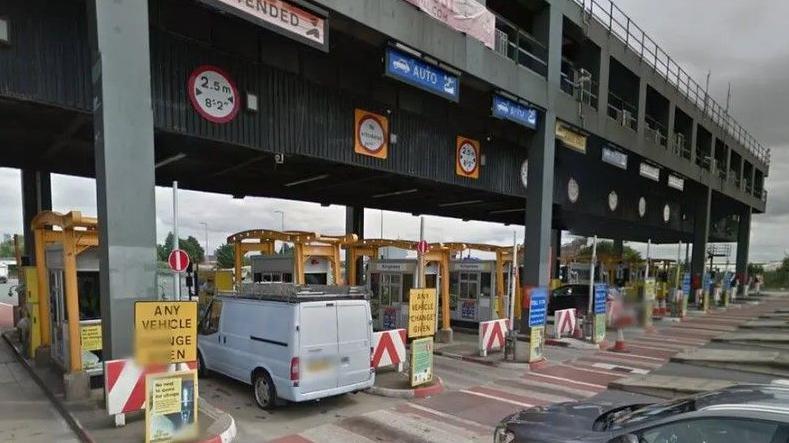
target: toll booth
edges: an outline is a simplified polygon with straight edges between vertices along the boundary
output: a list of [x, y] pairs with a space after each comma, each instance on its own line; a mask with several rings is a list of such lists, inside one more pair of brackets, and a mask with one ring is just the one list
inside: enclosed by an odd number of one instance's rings
[[[277, 255], [255, 255], [250, 257], [252, 278], [252, 283], [294, 283], [293, 274], [295, 257], [291, 255], [289, 256]], [[326, 257], [319, 256], [317, 257], [308, 257], [303, 266], [304, 280], [304, 284], [334, 285], [336, 283], [334, 275], [332, 262]]]
[[[367, 286], [371, 293], [371, 309], [374, 329], [383, 330], [407, 328], [410, 290], [416, 286], [418, 277], [418, 263], [416, 259], [372, 259], [368, 264], [366, 276]], [[440, 281], [439, 263], [426, 263], [425, 272], [426, 288], [435, 288], [438, 293]]]
[[477, 323], [500, 318], [497, 312], [498, 296], [496, 289], [496, 260], [461, 259], [450, 261], [450, 305], [451, 319], [457, 323]]
[[44, 350], [47, 346], [53, 361], [68, 373], [83, 371], [90, 375], [99, 375], [102, 371], [102, 327], [100, 317], [100, 300], [97, 220], [93, 217], [83, 217], [78, 210], [63, 214], [45, 210], [35, 216], [31, 223], [35, 238], [35, 256], [38, 297], [37, 307], [40, 343]]
[[[80, 333], [76, 336], [80, 341], [82, 368], [89, 376], [102, 375], [101, 334], [101, 317], [99, 299], [99, 263], [98, 248], [92, 247], [79, 254], [76, 259], [76, 275]], [[50, 348], [52, 360], [65, 371], [70, 367], [70, 340], [68, 316], [64, 286], [66, 269], [64, 262], [64, 248], [62, 244], [46, 246], [46, 264], [48, 275], [49, 288], [50, 330], [52, 340]], [[92, 344], [87, 336], [94, 337]]]

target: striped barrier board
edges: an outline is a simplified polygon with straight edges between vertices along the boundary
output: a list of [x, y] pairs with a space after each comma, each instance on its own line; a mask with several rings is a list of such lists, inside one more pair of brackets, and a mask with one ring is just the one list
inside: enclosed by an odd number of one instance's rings
[[480, 356], [486, 356], [489, 351], [495, 351], [503, 349], [505, 345], [505, 336], [508, 330], [508, 319], [500, 319], [496, 320], [481, 322], [479, 324], [479, 348]]
[[576, 327], [576, 309], [574, 308], [569, 309], [559, 310], [555, 311], [554, 333], [556, 339], [560, 339], [562, 335], [572, 335]]
[[371, 367], [378, 369], [383, 367], [396, 366], [399, 373], [403, 370], [403, 364], [406, 359], [406, 329], [396, 329], [392, 330], [387, 330], [373, 333], [373, 352], [371, 362]]
[[196, 362], [182, 363], [175, 365], [161, 365], [144, 369], [140, 367], [130, 359], [105, 361], [104, 376], [105, 396], [108, 415], [122, 414], [141, 410], [145, 408], [145, 376], [149, 374], [165, 372], [175, 366], [175, 370], [179, 371], [198, 368]]

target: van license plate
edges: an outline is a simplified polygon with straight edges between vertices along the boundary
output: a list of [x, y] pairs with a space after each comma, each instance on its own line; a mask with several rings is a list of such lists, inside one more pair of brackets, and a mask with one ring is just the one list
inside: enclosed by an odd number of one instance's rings
[[307, 363], [307, 370], [311, 372], [318, 372], [328, 370], [331, 366], [331, 362], [327, 359], [320, 359], [316, 360], [312, 360]]

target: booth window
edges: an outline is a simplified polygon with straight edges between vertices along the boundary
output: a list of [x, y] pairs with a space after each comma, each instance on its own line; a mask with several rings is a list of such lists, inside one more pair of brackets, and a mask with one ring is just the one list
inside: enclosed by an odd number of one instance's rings
[[480, 274], [480, 295], [483, 297], [490, 297], [492, 293], [492, 284], [491, 273], [485, 272]]
[[282, 276], [282, 282], [285, 283], [292, 283], [293, 279], [292, 277], [292, 273], [283, 273]]
[[476, 299], [479, 292], [479, 279], [477, 273], [466, 273], [460, 272], [459, 290], [459, 294], [460, 298], [467, 299]]
[[381, 304], [387, 306], [400, 302], [402, 291], [402, 282], [400, 274], [381, 274], [380, 282]]
[[220, 318], [222, 307], [222, 301], [214, 299], [211, 304], [204, 318], [200, 328], [200, 335], [210, 335], [218, 332]]
[[79, 320], [93, 320], [101, 318], [100, 305], [99, 276], [99, 272], [93, 272], [79, 271], [77, 274], [79, 315]]
[[258, 283], [262, 282], [262, 273], [256, 272], [253, 275], [253, 282]]
[[327, 273], [305, 273], [305, 284], [312, 285], [327, 285]]
[[410, 291], [413, 287], [414, 278], [413, 274], [403, 274], [402, 289], [402, 300], [405, 304], [410, 302]]

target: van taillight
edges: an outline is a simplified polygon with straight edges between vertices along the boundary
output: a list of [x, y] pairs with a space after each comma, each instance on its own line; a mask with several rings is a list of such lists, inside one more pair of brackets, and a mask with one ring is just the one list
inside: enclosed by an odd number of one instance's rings
[[296, 382], [298, 382], [300, 373], [299, 366], [299, 358], [294, 356], [291, 360], [290, 369], [290, 380]]

